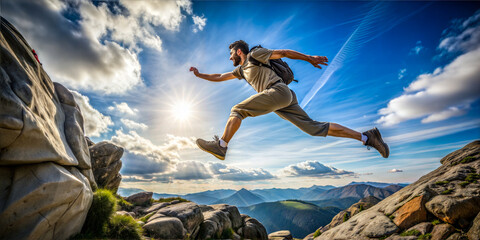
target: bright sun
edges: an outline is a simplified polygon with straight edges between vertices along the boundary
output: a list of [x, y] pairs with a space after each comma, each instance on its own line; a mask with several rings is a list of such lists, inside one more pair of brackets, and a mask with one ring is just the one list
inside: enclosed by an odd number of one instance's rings
[[185, 121], [189, 119], [192, 113], [192, 109], [191, 104], [190, 104], [186, 102], [176, 102], [172, 107], [172, 111], [174, 118], [180, 121]]

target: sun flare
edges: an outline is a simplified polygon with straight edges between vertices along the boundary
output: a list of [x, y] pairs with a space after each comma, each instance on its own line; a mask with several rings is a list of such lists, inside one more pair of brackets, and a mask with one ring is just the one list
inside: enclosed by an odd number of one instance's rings
[[178, 102], [173, 105], [171, 110], [175, 119], [181, 121], [185, 121], [189, 119], [191, 117], [192, 113], [192, 105], [186, 102]]

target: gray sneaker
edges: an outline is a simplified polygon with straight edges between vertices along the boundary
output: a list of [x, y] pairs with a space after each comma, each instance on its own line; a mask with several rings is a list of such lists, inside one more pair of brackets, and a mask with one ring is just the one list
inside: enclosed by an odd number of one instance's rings
[[202, 150], [209, 153], [222, 160], [225, 160], [226, 150], [227, 152], [227, 147], [224, 147], [220, 146], [220, 142], [218, 137], [216, 134], [214, 137], [214, 141], [208, 141], [201, 139], [197, 139], [196, 142], [197, 146]]
[[388, 145], [384, 142], [381, 135], [379, 131], [375, 126], [374, 128], [365, 132], [362, 133], [368, 137], [368, 138], [365, 144], [366, 145], [369, 150], [370, 148], [368, 147], [372, 147], [376, 149], [384, 158], [388, 158], [389, 156], [389, 149]]

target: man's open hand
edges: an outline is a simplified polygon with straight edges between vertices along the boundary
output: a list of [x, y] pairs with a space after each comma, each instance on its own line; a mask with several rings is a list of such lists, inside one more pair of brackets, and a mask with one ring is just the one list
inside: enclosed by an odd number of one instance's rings
[[319, 64], [327, 66], [328, 58], [325, 56], [310, 56], [309, 62], [315, 67], [320, 69], [322, 68]]
[[191, 71], [196, 75], [194, 76], [197, 76], [199, 72], [197, 68], [193, 67], [192, 67], [188, 70]]

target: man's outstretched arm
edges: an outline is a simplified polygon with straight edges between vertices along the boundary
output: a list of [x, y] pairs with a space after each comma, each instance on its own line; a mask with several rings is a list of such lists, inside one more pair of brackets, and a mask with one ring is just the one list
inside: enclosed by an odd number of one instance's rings
[[194, 75], [200, 78], [210, 81], [217, 82], [229, 80], [236, 78], [233, 74], [232, 72], [225, 73], [221, 74], [210, 74], [200, 73], [197, 68], [193, 67], [191, 67], [190, 70], [191, 71], [195, 74]]
[[313, 66], [321, 69], [321, 67], [319, 64], [325, 65], [329, 65], [326, 63], [328, 62], [328, 58], [324, 56], [312, 56], [301, 53], [296, 51], [290, 50], [273, 50], [273, 52], [270, 58], [271, 59], [277, 59], [285, 57], [292, 59], [297, 59], [306, 61], [312, 64]]

